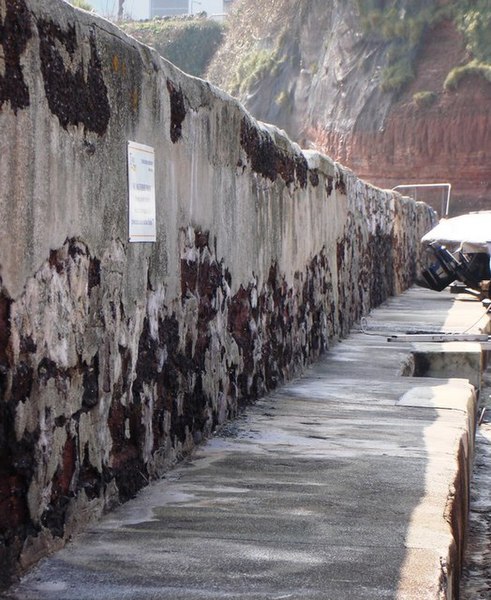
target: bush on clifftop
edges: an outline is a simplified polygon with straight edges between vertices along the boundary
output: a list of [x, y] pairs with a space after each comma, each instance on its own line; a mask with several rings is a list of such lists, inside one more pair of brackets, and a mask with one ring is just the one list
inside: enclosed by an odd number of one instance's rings
[[162, 56], [170, 61], [182, 70], [194, 76], [203, 77], [208, 65], [222, 41], [224, 33], [224, 26], [218, 22], [204, 18], [200, 17], [191, 19], [187, 18], [163, 19], [149, 21], [125, 22], [120, 25], [123, 29], [138, 40], [156, 49]]

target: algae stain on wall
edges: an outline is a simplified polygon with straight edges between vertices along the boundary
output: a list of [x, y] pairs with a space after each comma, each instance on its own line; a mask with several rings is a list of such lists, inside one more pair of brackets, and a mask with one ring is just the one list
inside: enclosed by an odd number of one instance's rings
[[0, 63], [0, 109], [7, 101], [14, 112], [29, 106], [30, 99], [29, 91], [24, 78], [21, 59], [31, 35], [30, 15], [24, 0], [7, 1], [0, 14], [0, 46], [2, 53]]

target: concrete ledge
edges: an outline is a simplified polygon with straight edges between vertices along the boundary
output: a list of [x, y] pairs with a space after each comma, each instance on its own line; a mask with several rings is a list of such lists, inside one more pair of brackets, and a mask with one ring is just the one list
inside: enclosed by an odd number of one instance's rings
[[413, 343], [414, 371], [413, 376], [426, 377], [452, 377], [456, 372], [461, 377], [466, 377], [476, 389], [480, 390], [483, 368], [483, 352], [480, 344], [475, 342], [457, 342], [429, 343]]
[[[421, 540], [428, 538], [433, 545], [436, 539], [429, 531], [434, 533], [433, 526], [440, 522], [442, 529], [442, 544], [440, 550], [440, 584], [441, 590], [438, 597], [447, 598], [454, 598], [458, 589], [465, 545], [466, 526], [469, 508], [470, 479], [472, 471], [477, 401], [475, 388], [466, 380], [454, 379], [443, 385], [413, 388], [404, 394], [397, 403], [400, 406], [419, 408], [423, 407], [437, 409], [438, 415], [435, 423], [425, 430], [425, 442], [427, 447], [428, 459], [426, 470], [426, 496], [413, 513], [408, 529], [407, 544], [409, 550], [401, 580], [400, 593], [415, 593], [415, 584], [414, 573], [419, 570], [418, 564], [420, 559]], [[440, 515], [436, 518], [428, 513], [428, 507], [436, 505], [445, 506], [442, 520]], [[448, 489], [441, 488], [442, 496], [437, 500], [439, 483], [442, 479], [448, 482]], [[456, 418], [456, 412], [462, 414]], [[411, 547], [414, 540], [415, 548]]]

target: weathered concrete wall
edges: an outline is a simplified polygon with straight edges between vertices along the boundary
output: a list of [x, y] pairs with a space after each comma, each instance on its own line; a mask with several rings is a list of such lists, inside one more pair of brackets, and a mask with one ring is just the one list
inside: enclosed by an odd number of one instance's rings
[[[13, 568], [27, 566], [105, 508], [129, 497], [248, 402], [298, 372], [372, 307], [412, 283], [417, 262], [417, 243], [432, 216], [425, 206], [368, 186], [326, 157], [301, 151], [277, 131], [256, 123], [238, 104], [205, 82], [188, 77], [108, 23], [56, 0], [0, 0], [0, 395], [0, 571], [4, 584]], [[158, 237], [156, 244], [128, 244], [126, 147], [129, 139], [155, 147]]]

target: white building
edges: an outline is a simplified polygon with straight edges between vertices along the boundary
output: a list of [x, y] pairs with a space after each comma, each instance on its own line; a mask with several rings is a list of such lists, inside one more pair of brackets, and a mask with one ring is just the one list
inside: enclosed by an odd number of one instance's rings
[[[125, 0], [123, 8], [124, 10], [124, 15], [136, 20], [148, 19], [150, 16], [150, 0]], [[118, 0], [88, 0], [88, 1], [98, 14], [109, 18], [113, 18], [117, 17], [119, 4]]]
[[[215, 15], [222, 15], [226, 13], [234, 0], [124, 0], [124, 15], [136, 20], [140, 20], [163, 16], [172, 16], [188, 14], [195, 14], [204, 11], [210, 16]], [[119, 4], [118, 0], [88, 0], [98, 14], [111, 18], [117, 17]]]
[[205, 11], [209, 16], [216, 15], [223, 15], [227, 10], [226, 5], [230, 4], [230, 0], [150, 0], [150, 17], [163, 16], [170, 16], [186, 14], [194, 14]]

